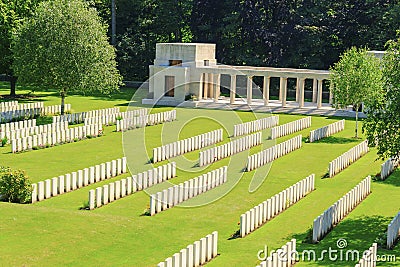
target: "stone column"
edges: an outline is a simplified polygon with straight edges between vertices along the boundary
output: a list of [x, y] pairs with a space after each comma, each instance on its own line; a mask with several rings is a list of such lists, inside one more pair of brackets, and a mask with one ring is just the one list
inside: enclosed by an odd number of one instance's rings
[[269, 98], [270, 82], [270, 77], [268, 76], [264, 76], [263, 87], [263, 94], [264, 104], [266, 107], [269, 103]]
[[299, 88], [298, 92], [299, 92], [298, 98], [299, 108], [305, 107], [304, 106], [304, 98], [305, 82], [305, 78], [302, 78], [298, 79], [299, 83], [298, 82]]
[[281, 77], [280, 80], [280, 98], [282, 103], [282, 107], [285, 107], [286, 105], [287, 89], [287, 77]]
[[322, 99], [323, 93], [322, 95], [323, 85], [323, 81], [322, 79], [318, 79], [318, 83], [317, 100], [317, 108], [321, 108], [322, 106]]
[[204, 99], [207, 99], [208, 97], [208, 86], [209, 88], [208, 84], [209, 86], [208, 81], [208, 73], [204, 73], [203, 76], [204, 74], [204, 86], [203, 91], [204, 95]]
[[296, 102], [299, 102], [299, 98], [300, 88], [301, 84], [300, 86], [300, 78], [297, 78], [296, 81]]
[[236, 96], [236, 75], [231, 75], [230, 93], [230, 104], [234, 104]]
[[214, 90], [213, 92], [214, 84], [214, 74], [210, 73], [209, 76], [209, 96], [210, 98], [214, 98]]
[[215, 74], [214, 87], [213, 85], [214, 91], [214, 102], [218, 102], [218, 99], [220, 95], [220, 82], [221, 74]]
[[318, 85], [317, 83], [317, 79], [314, 78], [313, 81], [312, 97], [312, 102], [315, 103], [317, 102], [317, 89]]
[[333, 86], [332, 82], [330, 82], [329, 91], [329, 104], [333, 104], [333, 95], [332, 90], [333, 92]]
[[198, 100], [201, 100], [203, 98], [204, 84], [204, 75], [203, 72], [200, 76], [199, 87], [198, 96]]
[[252, 92], [253, 80], [253, 76], [247, 76], [247, 104], [251, 104], [252, 102]]

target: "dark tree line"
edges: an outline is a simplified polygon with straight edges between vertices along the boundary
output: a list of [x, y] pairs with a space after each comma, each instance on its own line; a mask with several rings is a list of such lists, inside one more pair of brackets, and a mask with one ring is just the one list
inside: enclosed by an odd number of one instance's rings
[[[396, 30], [400, 29], [400, 0], [343, 0], [331, 1], [309, 0], [218, 0], [116, 0], [117, 10], [117, 48], [119, 67], [126, 80], [142, 80], [148, 77], [148, 66], [155, 58], [155, 43], [160, 42], [209, 42], [217, 44], [217, 60], [225, 64], [326, 69], [339, 60], [339, 55], [352, 46], [363, 47], [373, 50], [383, 50], [386, 42], [396, 37]], [[101, 1], [97, 2], [103, 4], [101, 13], [109, 24], [110, 17], [108, 11], [110, 0]]]
[[[396, 30], [400, 30], [400, 0], [338, 0], [332, 1], [306, 0], [155, 0], [116, 0], [116, 45], [119, 68], [125, 80], [145, 80], [148, 75], [148, 65], [153, 63], [155, 55], [155, 43], [160, 42], [209, 42], [217, 44], [217, 58], [220, 63], [229, 64], [304, 68], [327, 69], [339, 60], [339, 55], [352, 46], [363, 47], [373, 50], [383, 50], [386, 42], [396, 38]], [[111, 38], [111, 0], [86, 0], [95, 7], [105, 23], [109, 25]], [[21, 17], [32, 12], [32, 8], [39, 0], [30, 0], [31, 5], [24, 6], [24, 12], [17, 12]], [[8, 62], [2, 61], [0, 73], [7, 73], [12, 77], [12, 71], [8, 67]], [[0, 6], [9, 8], [13, 2], [20, 3], [15, 0], [0, 0]], [[0, 30], [6, 28], [7, 38], [11, 36], [9, 28], [0, 26]], [[2, 47], [7, 51], [9, 43], [7, 40]], [[1, 22], [7, 24], [6, 14]]]

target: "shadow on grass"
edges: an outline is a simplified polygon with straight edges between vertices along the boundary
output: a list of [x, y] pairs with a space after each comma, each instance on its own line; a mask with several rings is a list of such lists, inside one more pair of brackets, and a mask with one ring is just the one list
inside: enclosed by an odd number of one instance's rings
[[240, 238], [240, 229], [236, 231], [226, 240], [233, 240], [239, 238]]
[[349, 138], [339, 137], [329, 136], [314, 142], [312, 143], [321, 143], [338, 144], [342, 144], [353, 143], [360, 142], [361, 139], [357, 138]]
[[[86, 96], [93, 97], [99, 100], [111, 101], [120, 100], [124, 100], [129, 101], [131, 100], [133, 95], [136, 93], [137, 89], [124, 87], [120, 87], [119, 91], [113, 92], [109, 95], [99, 92], [94, 92], [86, 94], [77, 92], [78, 93], [72, 93], [68, 95], [81, 96]], [[127, 105], [129, 104], [128, 102]]]
[[[304, 262], [311, 261], [316, 265], [327, 266], [354, 266], [357, 260], [356, 255], [353, 256], [349, 253], [346, 259], [346, 252], [350, 250], [357, 250], [361, 258], [364, 251], [368, 249], [374, 242], [378, 241], [377, 238], [382, 236], [386, 229], [392, 218], [375, 215], [376, 216], [364, 216], [350, 219], [346, 218], [334, 228], [331, 232], [326, 235], [324, 239], [317, 244], [313, 244], [302, 242], [305, 241], [309, 232], [294, 234], [291, 238], [297, 238], [297, 248], [301, 262], [304, 258]], [[377, 250], [379, 255], [383, 255], [396, 254], [392, 251], [381, 247]], [[338, 257], [335, 261], [331, 257], [331, 260], [327, 252], [329, 249], [337, 251], [332, 253], [332, 257]], [[339, 241], [340, 240], [342, 244], [346, 244], [342, 247], [338, 247]], [[389, 265], [385, 262], [384, 266], [399, 266], [393, 263], [393, 265]], [[340, 257], [341, 250], [343, 252], [342, 261]], [[387, 240], [380, 240], [380, 243], [384, 243]], [[309, 252], [314, 250], [315, 254]]]
[[[3, 97], [8, 100], [14, 99], [17, 100], [21, 100], [21, 103], [27, 103], [30, 101], [36, 101], [40, 100], [43, 101], [47, 101], [39, 98], [50, 96], [54, 96], [59, 97], [59, 93], [58, 90], [52, 89], [45, 89], [37, 87], [31, 86], [24, 86], [18, 85], [16, 90], [17, 96], [14, 98], [9, 98], [8, 94], [9, 86], [9, 82], [0, 82], [0, 90], [3, 92], [0, 92], [0, 99]], [[71, 96], [87, 96], [96, 98], [96, 99], [109, 101], [122, 100], [130, 101], [135, 93], [136, 93], [137, 89], [128, 87], [121, 87], [119, 91], [114, 92], [109, 95], [99, 92], [94, 92], [85, 94], [78, 92], [69, 92], [66, 97]], [[18, 92], [23, 90], [26, 91], [32, 91], [28, 94], [18, 94]], [[26, 97], [30, 95], [30, 98]]]
[[400, 187], [400, 169], [396, 169], [387, 179], [383, 180], [382, 180], [379, 178], [373, 181], [379, 184], [386, 184], [391, 185], [396, 187]]

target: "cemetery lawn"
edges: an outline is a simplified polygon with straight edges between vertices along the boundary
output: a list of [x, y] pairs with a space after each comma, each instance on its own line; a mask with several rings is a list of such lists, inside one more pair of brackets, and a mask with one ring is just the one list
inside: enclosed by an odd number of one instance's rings
[[[86, 266], [153, 266], [215, 230], [219, 233], [218, 250], [219, 256], [211, 261], [207, 266], [256, 266], [259, 262], [256, 254], [266, 246], [276, 250], [292, 238], [296, 238], [298, 251], [314, 249], [318, 258], [322, 250], [337, 249], [336, 242], [339, 238], [345, 238], [348, 244], [347, 249], [363, 251], [369, 248], [378, 236], [385, 231], [387, 225], [399, 210], [400, 192], [400, 170], [396, 172], [385, 181], [372, 183], [372, 193], [318, 244], [303, 243], [314, 219], [368, 175], [374, 176], [379, 172], [382, 161], [378, 160], [374, 149], [333, 178], [321, 179], [327, 171], [329, 162], [364, 139], [353, 139], [355, 122], [347, 119], [345, 130], [313, 144], [303, 143], [303, 147], [275, 161], [272, 165], [267, 177], [257, 191], [249, 194], [248, 189], [254, 172], [245, 173], [237, 185], [223, 198], [204, 206], [193, 208], [174, 207], [152, 217], [141, 216], [149, 204], [149, 195], [144, 192], [139, 192], [93, 211], [79, 209], [87, 199], [89, 190], [126, 176], [121, 176], [37, 203], [22, 205], [0, 202], [0, 266], [55, 266], [59, 265]], [[40, 181], [118, 158], [132, 152], [122, 146], [122, 133], [115, 132], [115, 126], [105, 127], [105, 135], [101, 137], [45, 149], [17, 154], [10, 154], [10, 146], [0, 147], [0, 164], [26, 171], [32, 182]], [[161, 145], [161, 137], [173, 140], [185, 138], [219, 128], [217, 119], [225, 124], [224, 142], [229, 142], [227, 130], [232, 134], [235, 121], [231, 117], [233, 112], [223, 111], [179, 108], [176, 122], [146, 128], [146, 152], [134, 155], [138, 164], [134, 171], [138, 172], [150, 169], [150, 164], [146, 164], [153, 148]], [[229, 239], [239, 228], [238, 222], [241, 214], [312, 173], [316, 174], [316, 190], [245, 238]], [[133, 93], [132, 89], [122, 89], [122, 93], [111, 96], [68, 96], [65, 102], [71, 104], [74, 112], [86, 111], [117, 106], [125, 111]], [[177, 175], [171, 182], [176, 184], [195, 177], [201, 174], [228, 164], [230, 159], [224, 159], [197, 173], [178, 170]], [[324, 126], [340, 118], [312, 117], [312, 128], [277, 139], [280, 143], [301, 133], [305, 138], [311, 130]], [[325, 260], [300, 262], [295, 266], [354, 266], [356, 261], [331, 261], [326, 253]], [[46, 105], [60, 104], [56, 92], [37, 91], [34, 95], [39, 95]], [[400, 244], [392, 250], [378, 249], [380, 255], [394, 255], [400, 260]], [[304, 116], [279, 114], [281, 124], [298, 119]], [[245, 121], [254, 120], [254, 115], [248, 112], [238, 112], [234, 115]], [[192, 120], [178, 133], [177, 129], [184, 117], [201, 118]], [[142, 144], [138, 131], [130, 131], [128, 136]], [[198, 158], [198, 150], [184, 155], [188, 159], [194, 160]], [[8, 92], [5, 84], [0, 85], [0, 96]], [[172, 108], [157, 107], [152, 112], [166, 111]], [[383, 262], [378, 266], [399, 266], [395, 263]], [[265, 142], [269, 132], [265, 130], [262, 137]], [[260, 151], [261, 147], [254, 147], [250, 153]], [[201, 197], [211, 196], [213, 192], [208, 192]], [[240, 171], [245, 165], [235, 167]], [[268, 114], [257, 114], [259, 118]], [[193, 171], [198, 171], [198, 167], [192, 167]], [[163, 165], [166, 161], [155, 165]]]

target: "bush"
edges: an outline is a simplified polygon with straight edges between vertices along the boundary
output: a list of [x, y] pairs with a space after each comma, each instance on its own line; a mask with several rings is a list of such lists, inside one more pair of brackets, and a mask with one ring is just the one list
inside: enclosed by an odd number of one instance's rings
[[31, 184], [29, 180], [24, 171], [18, 170], [12, 170], [8, 167], [0, 167], [0, 200], [5, 201], [16, 203], [26, 203], [31, 201], [31, 197], [32, 189]]
[[7, 137], [3, 137], [5, 138], [1, 139], [1, 146], [3, 147], [7, 144], [8, 140], [8, 138]]

